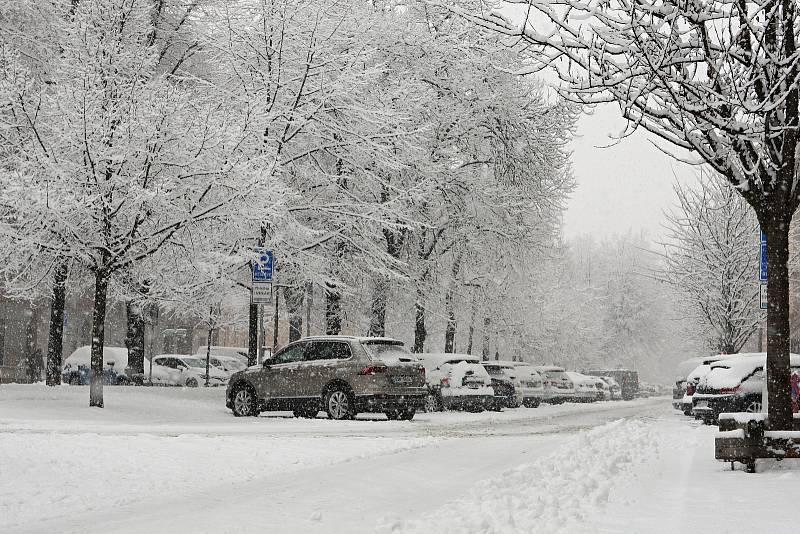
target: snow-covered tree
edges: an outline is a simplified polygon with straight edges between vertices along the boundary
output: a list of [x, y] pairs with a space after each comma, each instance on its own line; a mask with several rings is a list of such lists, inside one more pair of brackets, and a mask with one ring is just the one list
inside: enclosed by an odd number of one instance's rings
[[673, 285], [683, 297], [687, 311], [709, 330], [709, 345], [713, 350], [724, 353], [737, 353], [761, 324], [763, 313], [759, 308], [758, 259], [758, 223], [752, 210], [731, 185], [714, 175], [700, 176], [697, 187], [675, 186], [678, 204], [667, 216], [667, 241], [663, 243], [664, 270], [660, 273], [664, 280]]
[[[17, 3], [17, 21], [35, 22], [38, 32], [4, 31], [0, 99], [6, 119], [1, 125], [10, 172], [3, 199], [11, 242], [29, 253], [74, 259], [91, 272], [95, 285], [92, 336], [92, 382], [89, 405], [102, 407], [102, 360], [108, 287], [112, 278], [152, 255], [186, 229], [220, 215], [220, 210], [240, 196], [240, 188], [220, 179], [231, 174], [239, 162], [229, 157], [229, 147], [237, 143], [237, 128], [228, 123], [224, 108], [200, 80], [182, 76], [177, 67], [164, 71], [164, 56], [176, 52], [171, 46], [164, 50], [155, 45], [159, 37], [156, 13], [164, 3], [136, 0], [66, 2], [41, 0]], [[30, 57], [28, 48], [50, 51], [48, 55]], [[44, 66], [33, 64], [37, 58], [46, 62]]]

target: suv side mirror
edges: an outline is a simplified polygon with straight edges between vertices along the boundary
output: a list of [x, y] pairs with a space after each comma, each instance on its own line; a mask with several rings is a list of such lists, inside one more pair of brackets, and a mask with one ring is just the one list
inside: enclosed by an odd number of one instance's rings
[[274, 358], [268, 358], [264, 360], [262, 364], [263, 368], [267, 369], [274, 365]]

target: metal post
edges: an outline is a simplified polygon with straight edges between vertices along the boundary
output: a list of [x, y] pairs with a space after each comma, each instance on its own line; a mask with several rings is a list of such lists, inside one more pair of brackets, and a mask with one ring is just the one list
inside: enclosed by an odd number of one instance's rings
[[311, 311], [313, 304], [313, 282], [308, 282], [306, 288], [306, 336], [310, 336]]
[[264, 348], [266, 341], [266, 334], [264, 321], [265, 309], [265, 305], [259, 305], [259, 330], [258, 353], [258, 364], [262, 363], [264, 356]]
[[273, 334], [273, 344], [272, 348], [274, 353], [277, 349], [279, 328], [279, 292], [277, 286], [274, 286], [275, 292], [274, 297], [274, 301], [275, 306], [274, 311]]

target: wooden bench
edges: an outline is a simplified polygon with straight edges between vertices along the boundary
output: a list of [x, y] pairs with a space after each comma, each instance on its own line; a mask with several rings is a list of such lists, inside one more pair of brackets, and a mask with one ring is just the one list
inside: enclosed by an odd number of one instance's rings
[[744, 464], [748, 473], [754, 473], [756, 459], [763, 458], [773, 458], [779, 460], [786, 458], [800, 458], [800, 419], [794, 419], [794, 432], [765, 431], [765, 414], [722, 414], [719, 419], [719, 429], [721, 434], [715, 438], [715, 459], [731, 462], [732, 471], [736, 461]]

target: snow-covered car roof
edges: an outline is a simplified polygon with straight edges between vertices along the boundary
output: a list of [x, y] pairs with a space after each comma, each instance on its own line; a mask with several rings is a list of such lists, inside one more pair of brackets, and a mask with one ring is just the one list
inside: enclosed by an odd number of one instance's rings
[[404, 342], [393, 338], [385, 337], [353, 336], [347, 335], [322, 335], [318, 336], [308, 336], [300, 339], [299, 342], [306, 341], [331, 341], [342, 340], [357, 341], [363, 343], [386, 343], [404, 345]]
[[[710, 364], [711, 369], [722, 367], [740, 370], [754, 369], [765, 366], [766, 360], [766, 353], [742, 353], [728, 357], [723, 360], [716, 361]], [[800, 365], [800, 355], [792, 353], [790, 356], [790, 365], [796, 366]]]
[[509, 368], [513, 369], [516, 368], [515, 362], [502, 361], [494, 360], [489, 360], [485, 361], [480, 361], [481, 364], [485, 366], [498, 367], [505, 368]]
[[577, 372], [569, 371], [565, 371], [566, 375], [575, 383], [580, 382], [590, 382], [595, 385], [600, 378], [596, 376], [590, 376], [582, 374]]
[[[757, 370], [764, 367], [766, 362], [766, 353], [744, 353], [721, 360], [710, 364], [710, 370], [702, 379], [706, 385], [717, 389], [728, 387], [735, 387], [741, 383], [743, 379], [747, 377]], [[800, 355], [794, 354], [790, 354], [790, 365], [797, 367], [800, 366]]]
[[557, 366], [553, 365], [541, 365], [537, 366], [533, 366], [537, 371], [548, 372], [562, 372], [566, 371], [564, 367]]
[[[128, 349], [123, 347], [105, 346], [103, 350], [103, 363], [107, 366], [113, 364], [114, 368], [121, 372], [128, 366]], [[91, 366], [91, 346], [80, 346], [64, 360], [63, 365], [71, 364], [72, 365], [80, 365]]]
[[694, 368], [694, 369], [690, 371], [684, 379], [688, 381], [695, 382], [701, 379], [706, 376], [711, 369], [711, 365], [706, 363], [701, 363]]
[[419, 353], [415, 355], [426, 367], [435, 368], [449, 362], [453, 363], [458, 362], [465, 362], [473, 364], [480, 364], [480, 358], [476, 356], [456, 353]]
[[709, 364], [716, 361], [733, 356], [729, 355], [718, 354], [704, 357], [696, 357], [685, 360], [681, 362], [677, 365], [676, 377], [676, 381], [686, 380], [688, 375], [699, 366], [705, 364]]

